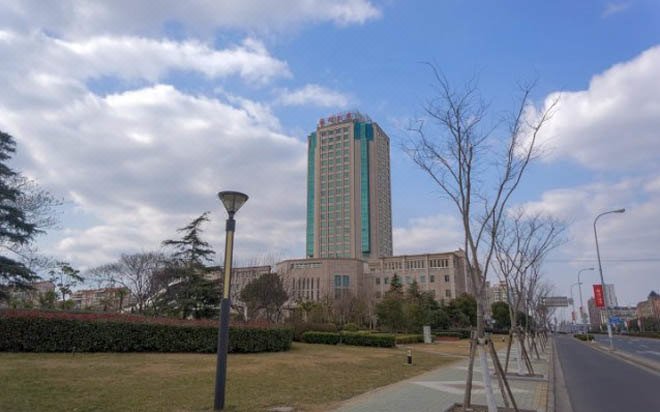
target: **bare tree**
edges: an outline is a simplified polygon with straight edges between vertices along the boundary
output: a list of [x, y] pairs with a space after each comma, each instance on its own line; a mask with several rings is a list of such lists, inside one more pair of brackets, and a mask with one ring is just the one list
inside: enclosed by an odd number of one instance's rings
[[[463, 90], [454, 90], [446, 78], [431, 64], [435, 82], [435, 97], [428, 101], [424, 108], [431, 127], [420, 121], [413, 130], [406, 150], [417, 165], [430, 176], [442, 192], [455, 206], [460, 216], [463, 228], [466, 268], [471, 288], [477, 300], [477, 323], [476, 334], [480, 357], [489, 412], [497, 410], [487, 363], [487, 340], [485, 336], [484, 314], [487, 303], [486, 281], [494, 251], [495, 241], [501, 221], [512, 195], [518, 187], [530, 163], [539, 154], [536, 142], [539, 131], [548, 120], [554, 104], [549, 105], [548, 109], [531, 119], [526, 110], [530, 104], [531, 85], [521, 87], [521, 95], [517, 109], [506, 121], [508, 128], [505, 138], [497, 138], [496, 133], [500, 127], [484, 128], [482, 124], [487, 116], [487, 107], [480, 98], [475, 80], [468, 82]], [[470, 408], [474, 353], [471, 349], [463, 408]], [[509, 396], [515, 408], [515, 402], [509, 391]]]
[[[495, 271], [506, 284], [511, 323], [505, 363], [505, 372], [507, 371], [510, 357], [511, 346], [515, 339], [517, 346], [517, 354], [518, 374], [522, 374], [522, 364], [523, 360], [530, 376], [534, 374], [532, 364], [525, 346], [525, 337], [530, 335], [523, 332], [519, 325], [518, 314], [522, 311], [529, 315], [531, 302], [536, 293], [540, 277], [540, 268], [545, 256], [563, 242], [564, 224], [556, 219], [539, 213], [533, 214], [526, 213], [522, 207], [508, 212], [501, 221], [494, 248], [496, 261]], [[529, 322], [526, 322], [525, 329], [529, 329]], [[532, 336], [530, 343], [534, 343], [534, 336]]]
[[97, 280], [104, 281], [113, 286], [120, 285], [128, 288], [136, 303], [136, 308], [139, 313], [143, 313], [147, 307], [148, 299], [156, 292], [157, 284], [156, 276], [159, 270], [162, 269], [165, 259], [162, 254], [155, 252], [144, 252], [133, 254], [122, 254], [118, 261], [91, 269], [90, 272]]

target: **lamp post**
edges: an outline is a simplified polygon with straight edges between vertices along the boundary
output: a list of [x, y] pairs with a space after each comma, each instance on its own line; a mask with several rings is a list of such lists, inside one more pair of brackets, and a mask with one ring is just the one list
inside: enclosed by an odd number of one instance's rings
[[577, 275], [579, 292], [580, 302], [580, 316], [583, 324], [586, 324], [587, 317], [586, 314], [583, 309], [583, 300], [581, 288], [580, 274], [584, 271], [592, 271], [595, 269], [592, 267], [588, 268], [585, 268], [578, 271], [578, 277]]
[[579, 282], [571, 285], [570, 291], [571, 295], [572, 311], [572, 318], [571, 316], [574, 326], [576, 323], [576, 318], [575, 305], [573, 291], [573, 287], [580, 284], [579, 283]]
[[606, 288], [603, 276], [602, 266], [600, 257], [598, 240], [597, 233], [597, 227], [596, 225], [599, 218], [605, 215], [613, 213], [624, 213], [626, 209], [622, 208], [623, 209], [618, 209], [604, 212], [596, 216], [593, 223], [595, 240], [597, 253], [598, 263], [601, 282], [602, 287], [603, 291], [603, 299], [605, 303], [605, 307], [610, 350], [614, 349], [613, 343], [612, 330], [609, 318], [609, 312], [607, 296]]
[[248, 196], [240, 192], [228, 191], [224, 191], [217, 193], [228, 214], [226, 222], [226, 236], [224, 262], [223, 293], [220, 310], [220, 316], [218, 336], [216, 376], [214, 406], [214, 410], [223, 410], [225, 402], [226, 370], [227, 363], [229, 315], [230, 307], [230, 287], [232, 264], [235, 224], [234, 215], [248, 199]]

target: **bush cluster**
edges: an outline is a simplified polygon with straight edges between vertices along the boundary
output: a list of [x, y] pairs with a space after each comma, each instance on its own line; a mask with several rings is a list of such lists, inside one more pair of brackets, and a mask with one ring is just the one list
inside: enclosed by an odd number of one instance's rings
[[356, 332], [360, 329], [357, 324], [353, 323], [348, 323], [344, 325], [342, 329], [343, 331]]
[[384, 347], [394, 347], [396, 344], [396, 340], [395, 335], [389, 334], [375, 334], [353, 333], [345, 332], [341, 334], [341, 343], [348, 345], [361, 346]]
[[356, 346], [387, 347], [394, 347], [396, 344], [396, 339], [394, 335], [388, 334], [372, 334], [345, 332], [339, 333], [327, 332], [309, 331], [302, 334], [302, 341], [306, 343], [333, 344], [340, 344]]
[[436, 332], [433, 334], [437, 337], [446, 337], [459, 339], [462, 338], [463, 335], [461, 333], [457, 332], [443, 331], [439, 331], [441, 332]]
[[594, 339], [594, 336], [590, 334], [575, 334], [574, 337], [582, 341], [590, 341]]
[[[184, 326], [153, 323], [119, 322], [118, 321], [66, 319], [31, 317], [12, 317], [0, 316], [0, 351], [21, 352], [183, 352], [216, 353], [218, 327], [200, 326]], [[292, 330], [281, 328], [257, 328], [229, 326], [229, 352], [240, 353], [279, 351], [289, 350], [292, 339]]]
[[639, 332], [635, 333], [635, 336], [640, 336], [644, 338], [653, 338], [660, 339], [660, 332]]
[[332, 323], [323, 323], [301, 322], [297, 322], [290, 325], [293, 330], [293, 341], [303, 341], [302, 337], [304, 333], [309, 331], [322, 332], [329, 332], [334, 333], [338, 332], [337, 326]]
[[335, 345], [340, 343], [341, 339], [339, 333], [329, 332], [306, 331], [302, 335], [302, 341], [306, 343], [317, 344], [328, 344]]
[[405, 335], [397, 335], [395, 338], [396, 344], [404, 344], [419, 343], [423, 343], [424, 341], [424, 336], [421, 334], [409, 334]]
[[[87, 321], [111, 321], [125, 323], [154, 324], [180, 326], [201, 326], [218, 327], [218, 320], [208, 319], [183, 319], [168, 317], [159, 317], [139, 315], [105, 312], [94, 312], [78, 311], [72, 312], [56, 310], [14, 309], [2, 309], [0, 312], [0, 318], [54, 319], [80, 320]], [[271, 328], [274, 324], [261, 320], [252, 320], [248, 322], [240, 321], [235, 321], [229, 322], [233, 326], [237, 326], [255, 328]]]

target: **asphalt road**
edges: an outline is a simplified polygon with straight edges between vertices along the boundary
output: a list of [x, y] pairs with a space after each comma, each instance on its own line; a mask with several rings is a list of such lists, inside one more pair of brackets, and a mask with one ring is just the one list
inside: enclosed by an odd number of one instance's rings
[[574, 412], [610, 412], [641, 411], [660, 411], [660, 374], [656, 374], [640, 368], [592, 348], [569, 335], [558, 335], [555, 339], [556, 348], [564, 379], [572, 407]]
[[[613, 338], [613, 343], [616, 350], [624, 351], [630, 354], [660, 362], [660, 339], [633, 337], [628, 336], [614, 335]], [[604, 345], [609, 346], [609, 340], [607, 335], [595, 334], [595, 340]]]

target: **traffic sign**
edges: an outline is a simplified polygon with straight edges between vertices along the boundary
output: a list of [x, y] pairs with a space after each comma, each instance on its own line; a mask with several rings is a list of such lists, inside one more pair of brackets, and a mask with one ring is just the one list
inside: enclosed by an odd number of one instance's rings
[[546, 297], [542, 299], [542, 305], [548, 307], [568, 307], [569, 305], [569, 301], [568, 297], [562, 296], [558, 297]]

